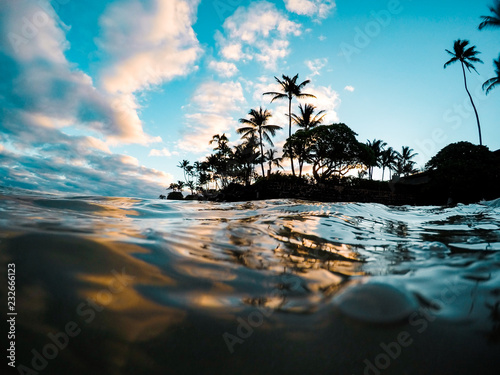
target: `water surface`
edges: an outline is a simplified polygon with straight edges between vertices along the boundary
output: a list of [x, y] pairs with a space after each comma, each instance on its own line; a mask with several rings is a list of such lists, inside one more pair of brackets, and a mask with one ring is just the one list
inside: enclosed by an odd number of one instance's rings
[[[452, 207], [390, 207], [378, 204], [318, 203], [290, 200], [230, 203], [179, 202], [141, 199], [37, 194], [9, 189], [0, 189], [0, 252], [2, 279], [6, 281], [7, 263], [16, 264], [16, 365], [47, 374], [474, 374], [497, 374], [500, 358], [500, 208], [477, 204]], [[8, 294], [5, 281], [0, 287], [3, 296]]]

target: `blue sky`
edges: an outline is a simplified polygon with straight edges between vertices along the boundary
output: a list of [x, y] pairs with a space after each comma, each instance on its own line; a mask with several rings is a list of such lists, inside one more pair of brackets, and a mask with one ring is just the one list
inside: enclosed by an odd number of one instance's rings
[[[299, 74], [299, 78], [312, 80], [305, 91], [318, 96], [311, 103], [327, 111], [327, 122], [344, 122], [358, 133], [358, 140], [381, 139], [396, 150], [408, 145], [418, 153], [417, 163], [420, 167], [447, 144], [463, 140], [478, 143], [477, 125], [464, 88], [459, 64], [442, 69], [455, 39], [468, 39], [477, 47], [485, 64], [477, 64], [477, 72], [467, 76], [481, 119], [484, 144], [493, 150], [500, 149], [500, 88], [485, 96], [480, 84], [494, 76], [493, 61], [500, 53], [500, 30], [477, 30], [481, 15], [488, 15], [492, 0], [464, 1], [393, 0], [389, 1], [309, 0], [254, 1], [242, 0], [129, 0], [101, 1], [53, 0], [21, 0], [0, 2], [0, 62], [2, 66], [0, 92], [0, 185], [44, 191], [102, 195], [156, 197], [169, 183], [182, 178], [182, 171], [175, 166], [183, 159], [199, 160], [211, 151], [209, 141], [214, 134], [225, 133], [237, 144], [238, 119], [246, 116], [249, 110], [261, 105], [273, 111], [273, 124], [286, 126], [286, 102], [271, 103], [261, 93], [276, 90], [274, 76]], [[275, 139], [276, 149], [282, 145], [287, 134], [284, 130]]]

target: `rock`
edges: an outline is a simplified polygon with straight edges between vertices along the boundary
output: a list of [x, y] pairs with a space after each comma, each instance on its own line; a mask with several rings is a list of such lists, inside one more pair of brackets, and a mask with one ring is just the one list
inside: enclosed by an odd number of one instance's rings
[[390, 284], [369, 281], [367, 282], [357, 282], [350, 286], [345, 287], [341, 292], [334, 297], [333, 302], [334, 308], [341, 314], [352, 319], [366, 323], [383, 324], [399, 323], [407, 319], [412, 313], [418, 309], [418, 302], [413, 294], [403, 288], [399, 288]]

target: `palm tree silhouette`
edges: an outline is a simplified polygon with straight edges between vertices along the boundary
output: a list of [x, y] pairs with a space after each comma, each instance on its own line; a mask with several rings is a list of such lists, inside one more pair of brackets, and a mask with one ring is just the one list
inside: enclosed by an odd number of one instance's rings
[[396, 170], [397, 168], [398, 173], [407, 176], [410, 174], [417, 172], [414, 168], [415, 162], [411, 160], [419, 154], [412, 152], [415, 151], [407, 146], [402, 146], [402, 153], [396, 153], [397, 157]]
[[472, 62], [476, 62], [483, 63], [480, 59], [475, 56], [481, 52], [475, 51], [476, 46], [466, 47], [470, 44], [468, 40], [461, 40], [459, 39], [454, 42], [454, 51], [452, 52], [446, 49], [446, 51], [453, 57], [448, 61], [444, 64], [444, 68], [457, 61], [460, 61], [462, 66], [464, 81], [466, 91], [469, 97], [474, 110], [476, 116], [479, 134], [479, 142], [482, 146], [482, 140], [480, 123], [478, 113], [472, 97], [468, 89], [467, 85], [467, 81], [465, 69], [466, 66], [469, 72], [473, 69], [477, 74], [477, 71], [472, 63]]
[[315, 106], [310, 104], [306, 104], [303, 106], [299, 103], [300, 116], [292, 113], [292, 118], [294, 123], [306, 131], [321, 124], [323, 121], [325, 114], [326, 116], [324, 109], [318, 112], [314, 116], [314, 112], [316, 108]]
[[479, 26], [479, 30], [482, 30], [483, 28], [492, 27], [500, 27], [500, 0], [495, 0], [494, 5], [489, 7], [490, 10], [493, 14], [493, 16], [480, 16], [483, 21]]
[[184, 179], [187, 183], [187, 180], [188, 182], [187, 175], [190, 171], [192, 166], [191, 166], [189, 161], [184, 159], [184, 160], [177, 165], [177, 167], [182, 169], [184, 173]]
[[371, 141], [368, 140], [366, 144], [373, 152], [375, 159], [375, 160], [374, 164], [370, 165], [369, 168], [369, 179], [372, 180], [373, 178], [373, 171], [374, 167], [380, 167], [381, 165], [381, 158], [384, 147], [388, 144], [383, 141], [374, 139], [375, 140]]
[[389, 179], [391, 179], [391, 171], [395, 169], [397, 162], [397, 157], [398, 153], [391, 147], [390, 146], [387, 150], [383, 150], [381, 154], [381, 158], [382, 176], [382, 182], [384, 179], [384, 175], [386, 167], [387, 168], [389, 169]]
[[496, 61], [495, 59], [494, 62], [496, 76], [488, 80], [484, 83], [482, 87], [485, 91], [487, 96], [490, 90], [491, 90], [495, 87], [500, 84], [500, 55], [499, 57]]
[[[280, 126], [267, 124], [267, 122], [272, 115], [271, 112], [261, 107], [257, 110], [252, 108], [248, 113], [250, 117], [249, 119], [241, 118], [239, 122], [248, 126], [237, 129], [237, 134], [243, 134], [242, 138], [254, 137], [258, 133], [258, 137], [260, 149], [260, 155], [264, 156], [263, 143], [263, 138], [273, 147], [274, 145], [270, 136], [269, 135], [275, 136], [277, 130], [283, 129]], [[265, 176], [264, 167], [264, 158], [262, 157], [260, 161], [263, 177]]]
[[265, 154], [265, 157], [268, 163], [269, 168], [268, 170], [268, 174], [270, 174], [272, 169], [273, 164], [275, 167], [279, 168], [283, 168], [280, 162], [281, 162], [282, 158], [278, 157], [275, 156], [277, 152], [276, 150], [272, 149], [268, 149]]
[[[266, 92], [262, 95], [273, 95], [271, 102], [278, 99], [288, 99], [289, 103], [289, 109], [288, 113], [289, 121], [289, 138], [292, 134], [291, 130], [292, 124], [292, 113], [291, 104], [294, 97], [299, 99], [308, 97], [317, 98], [311, 94], [303, 93], [302, 90], [311, 80], [306, 80], [299, 84], [297, 84], [298, 74], [296, 74], [293, 78], [283, 75], [281, 81], [279, 78], [275, 77], [276, 80], [281, 87], [282, 92]], [[293, 161], [293, 157], [291, 154], [290, 156], [292, 172], [293, 176], [295, 176], [295, 173]]]

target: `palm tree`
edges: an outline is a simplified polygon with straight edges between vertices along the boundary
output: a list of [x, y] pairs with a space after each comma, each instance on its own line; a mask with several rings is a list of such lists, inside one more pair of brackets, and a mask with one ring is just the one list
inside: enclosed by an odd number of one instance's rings
[[[274, 145], [270, 136], [269, 135], [275, 136], [277, 130], [283, 129], [280, 126], [267, 124], [267, 122], [272, 115], [271, 112], [261, 107], [257, 110], [252, 108], [249, 113], [250, 119], [242, 118], [238, 121], [248, 126], [237, 129], [237, 134], [243, 134], [241, 138], [247, 138], [258, 134], [258, 138], [260, 149], [260, 155], [264, 155], [263, 144], [263, 138], [272, 146]], [[264, 161], [262, 157], [261, 160], [262, 176], [265, 177], [264, 166]]]
[[213, 136], [212, 140], [209, 142], [210, 144], [215, 143], [217, 143], [217, 145], [213, 150], [218, 152], [221, 155], [227, 155], [231, 150], [228, 144], [229, 141], [224, 132], [222, 135], [217, 134]]
[[323, 121], [325, 114], [326, 116], [324, 109], [318, 112], [314, 116], [314, 112], [316, 108], [315, 106], [310, 104], [306, 104], [303, 106], [299, 103], [300, 116], [293, 114], [292, 115], [293, 122], [297, 125], [302, 128], [306, 131], [321, 124]]
[[368, 166], [369, 168], [369, 179], [372, 180], [373, 178], [373, 171], [374, 167], [380, 167], [381, 165], [381, 158], [384, 147], [388, 144], [383, 141], [374, 139], [375, 140], [371, 141], [368, 140], [366, 144], [373, 152], [375, 159], [374, 163], [373, 164]]
[[192, 168], [189, 161], [187, 160], [183, 160], [183, 161], [178, 163], [180, 164], [176, 166], [180, 168], [183, 170], [184, 174], [184, 179], [187, 183], [187, 180], [188, 182], [187, 175], [190, 171]]
[[500, 27], [500, 0], [495, 0], [494, 5], [489, 7], [490, 10], [493, 14], [493, 16], [480, 16], [483, 21], [479, 26], [479, 30], [482, 30], [483, 28], [492, 27]]
[[254, 173], [254, 165], [258, 163], [262, 160], [260, 152], [256, 150], [259, 146], [259, 141], [255, 135], [255, 133], [250, 133], [248, 137], [245, 138], [245, 142], [239, 145], [235, 146], [233, 154], [233, 160], [236, 166], [235, 175], [240, 178], [244, 181], [246, 186], [249, 186], [251, 182], [251, 178]]
[[479, 142], [482, 146], [482, 140], [480, 123], [478, 113], [470, 93], [467, 86], [467, 82], [465, 68], [466, 66], [469, 72], [473, 69], [477, 74], [477, 71], [472, 63], [472, 62], [476, 62], [483, 63], [480, 59], [475, 56], [481, 52], [476, 51], [474, 46], [467, 48], [469, 44], [469, 40], [459, 40], [454, 41], [454, 52], [452, 52], [446, 49], [446, 50], [452, 57], [449, 61], [444, 64], [444, 68], [453, 63], [460, 60], [462, 66], [464, 81], [466, 91], [469, 97], [474, 110], [476, 116], [479, 134]]
[[494, 62], [496, 77], [494, 77], [488, 80], [484, 83], [482, 87], [485, 91], [487, 96], [490, 90], [491, 90], [495, 87], [500, 84], [500, 55], [499, 57], [496, 61], [495, 59]]
[[387, 150], [383, 150], [381, 154], [381, 165], [383, 173], [382, 174], [382, 181], [384, 180], [384, 176], [385, 170], [387, 167], [389, 170], [389, 179], [391, 179], [391, 171], [395, 169], [397, 162], [397, 157], [398, 153], [391, 147], [390, 146]]
[[397, 153], [397, 158], [396, 169], [398, 174], [402, 174], [405, 176], [418, 172], [414, 169], [415, 162], [410, 159], [412, 159], [419, 154], [412, 152], [415, 151], [407, 146], [402, 146], [402, 153]]
[[[313, 98], [317, 98], [311, 94], [303, 93], [302, 90], [311, 80], [306, 80], [299, 84], [297, 84], [298, 74], [296, 74], [293, 78], [283, 75], [281, 81], [279, 78], [275, 77], [276, 80], [281, 87], [282, 92], [266, 92], [262, 95], [273, 95], [271, 102], [278, 99], [288, 99], [289, 103], [288, 113], [289, 121], [289, 138], [292, 134], [291, 130], [292, 124], [292, 113], [291, 104], [294, 97], [299, 99], [308, 97]], [[295, 176], [295, 173], [293, 161], [293, 157], [291, 154], [290, 156], [292, 172], [293, 176]]]
[[270, 174], [272, 169], [273, 164], [274, 165], [278, 168], [282, 168], [281, 162], [282, 158], [278, 157], [275, 156], [276, 152], [276, 150], [272, 149], [268, 149], [265, 154], [265, 157], [268, 163], [269, 168], [268, 170], [268, 174]]

